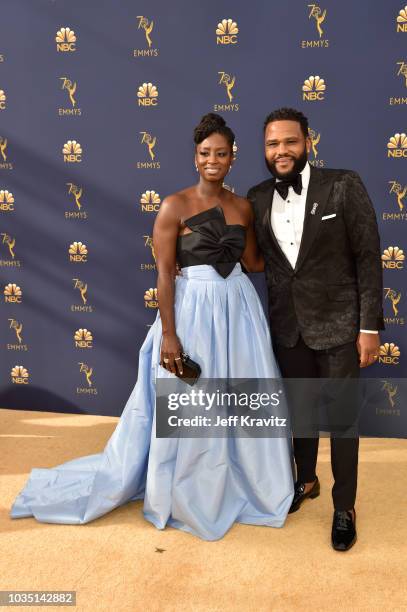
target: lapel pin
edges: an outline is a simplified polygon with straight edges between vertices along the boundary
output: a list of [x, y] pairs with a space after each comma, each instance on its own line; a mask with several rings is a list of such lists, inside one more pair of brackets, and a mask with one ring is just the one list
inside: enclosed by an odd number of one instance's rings
[[310, 214], [313, 215], [315, 215], [318, 205], [319, 204], [315, 202], [313, 205], [312, 209]]

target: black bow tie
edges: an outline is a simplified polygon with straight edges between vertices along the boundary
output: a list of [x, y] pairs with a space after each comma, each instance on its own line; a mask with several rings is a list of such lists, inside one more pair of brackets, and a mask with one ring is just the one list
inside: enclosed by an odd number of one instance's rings
[[302, 178], [300, 173], [298, 175], [291, 179], [285, 179], [278, 181], [276, 181], [275, 188], [283, 199], [286, 200], [290, 185], [299, 196], [302, 190]]

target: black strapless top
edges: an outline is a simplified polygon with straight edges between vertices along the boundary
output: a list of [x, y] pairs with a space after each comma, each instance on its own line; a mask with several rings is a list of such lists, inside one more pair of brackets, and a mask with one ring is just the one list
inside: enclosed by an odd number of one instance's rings
[[245, 247], [246, 228], [239, 224], [227, 225], [223, 210], [220, 206], [215, 206], [185, 220], [184, 224], [193, 232], [177, 237], [177, 262], [183, 267], [206, 264], [213, 266], [220, 275], [225, 278], [229, 275], [241, 257]]

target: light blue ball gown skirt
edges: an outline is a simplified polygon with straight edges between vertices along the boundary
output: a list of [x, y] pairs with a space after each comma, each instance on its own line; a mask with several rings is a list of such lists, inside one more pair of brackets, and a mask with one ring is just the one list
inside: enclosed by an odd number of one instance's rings
[[[11, 509], [11, 518], [35, 517], [40, 522], [68, 524], [85, 524], [132, 500], [144, 499], [144, 516], [160, 530], [169, 525], [208, 540], [218, 540], [229, 530], [234, 522], [275, 527], [283, 527], [293, 496], [293, 484], [290, 441], [286, 438], [157, 438], [155, 434], [155, 381], [157, 376], [173, 376], [159, 365], [161, 337], [161, 322], [159, 312], [140, 350], [138, 379], [114, 431], [102, 453], [77, 458], [52, 468], [35, 468]], [[257, 291], [237, 263], [231, 274], [225, 279], [210, 265], [200, 265], [183, 268], [183, 276], [176, 279], [175, 304], [176, 329], [184, 349], [202, 368], [202, 378], [278, 378], [279, 373], [272, 350], [268, 326]]]

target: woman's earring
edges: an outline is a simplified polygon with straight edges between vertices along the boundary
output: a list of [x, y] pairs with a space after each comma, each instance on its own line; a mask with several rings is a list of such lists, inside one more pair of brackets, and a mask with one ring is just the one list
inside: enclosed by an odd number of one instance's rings
[[200, 171], [198, 169], [198, 167], [196, 161], [195, 164], [196, 172]]

